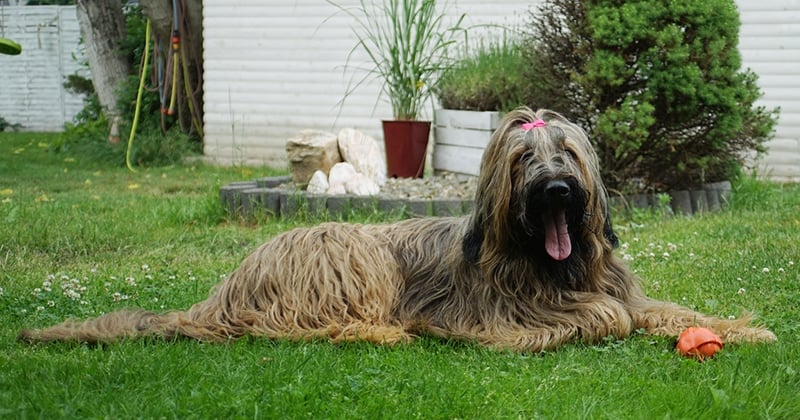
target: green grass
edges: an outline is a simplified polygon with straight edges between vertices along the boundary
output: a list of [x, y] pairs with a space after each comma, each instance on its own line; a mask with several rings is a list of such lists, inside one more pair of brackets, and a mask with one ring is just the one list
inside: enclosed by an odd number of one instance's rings
[[[231, 271], [254, 246], [289, 228], [320, 222], [311, 218], [248, 221], [228, 220], [218, 201], [218, 187], [227, 183], [275, 173], [269, 170], [181, 165], [130, 172], [122, 167], [50, 151], [53, 135], [0, 132], [0, 417], [23, 418], [93, 417], [114, 418], [678, 418], [796, 418], [800, 410], [800, 274], [800, 186], [763, 183], [748, 179], [736, 183], [733, 204], [726, 212], [689, 219], [657, 217], [651, 214], [615, 215], [624, 250], [651, 295], [724, 317], [750, 310], [779, 336], [778, 343], [767, 345], [729, 345], [713, 360], [702, 364], [676, 355], [673, 340], [642, 335], [592, 346], [576, 343], [542, 355], [491, 351], [471, 344], [423, 338], [410, 345], [388, 348], [359, 343], [335, 346], [326, 342], [294, 343], [249, 339], [222, 345], [181, 340], [174, 342], [143, 340], [102, 346], [62, 345], [25, 346], [14, 341], [20, 328], [43, 326], [71, 317], [86, 317], [128, 306], [156, 310], [185, 308], [206, 296], [210, 287]], [[383, 221], [388, 217], [374, 214], [354, 216], [355, 221]]]

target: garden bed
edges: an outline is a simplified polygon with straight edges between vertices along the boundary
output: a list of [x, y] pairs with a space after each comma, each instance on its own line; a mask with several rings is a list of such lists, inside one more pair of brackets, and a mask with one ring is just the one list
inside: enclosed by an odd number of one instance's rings
[[[409, 217], [432, 216], [458, 216], [468, 214], [472, 208], [476, 177], [461, 177], [448, 174], [444, 176], [435, 176], [422, 179], [389, 179], [381, 194], [373, 196], [311, 194], [294, 187], [289, 176], [268, 177], [247, 181], [231, 183], [220, 188], [220, 200], [231, 215], [249, 217], [264, 214], [280, 217], [291, 217], [302, 211], [311, 214], [327, 214], [333, 217], [345, 217], [354, 211], [369, 211], [398, 212]], [[731, 200], [731, 182], [706, 183], [703, 189], [656, 194], [639, 194], [623, 196], [611, 196], [610, 201], [612, 208], [629, 209], [665, 208], [670, 213], [689, 216], [700, 213], [720, 210]]]

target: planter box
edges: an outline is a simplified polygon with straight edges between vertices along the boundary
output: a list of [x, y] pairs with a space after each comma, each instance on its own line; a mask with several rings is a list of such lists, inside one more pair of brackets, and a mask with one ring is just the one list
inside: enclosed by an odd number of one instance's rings
[[477, 176], [483, 152], [499, 122], [501, 116], [499, 112], [486, 112], [442, 109], [436, 109], [435, 116], [433, 160], [433, 168], [435, 173], [448, 172]]

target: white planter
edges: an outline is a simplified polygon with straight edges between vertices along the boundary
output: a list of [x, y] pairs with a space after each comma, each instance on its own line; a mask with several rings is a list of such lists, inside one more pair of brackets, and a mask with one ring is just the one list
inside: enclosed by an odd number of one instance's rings
[[489, 142], [492, 134], [497, 127], [501, 116], [500, 112], [486, 111], [487, 112], [441, 109], [437, 109], [435, 113], [434, 124], [433, 168], [435, 173], [448, 172], [477, 176], [479, 171], [481, 159], [485, 148]]

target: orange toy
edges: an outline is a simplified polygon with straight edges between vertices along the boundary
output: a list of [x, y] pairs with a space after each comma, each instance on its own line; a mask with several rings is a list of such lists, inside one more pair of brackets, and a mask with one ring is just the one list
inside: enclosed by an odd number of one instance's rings
[[722, 349], [723, 344], [720, 338], [709, 329], [702, 327], [689, 327], [680, 334], [677, 344], [677, 350], [683, 355], [687, 357], [694, 357], [701, 361], [707, 358], [711, 358], [717, 352]]

